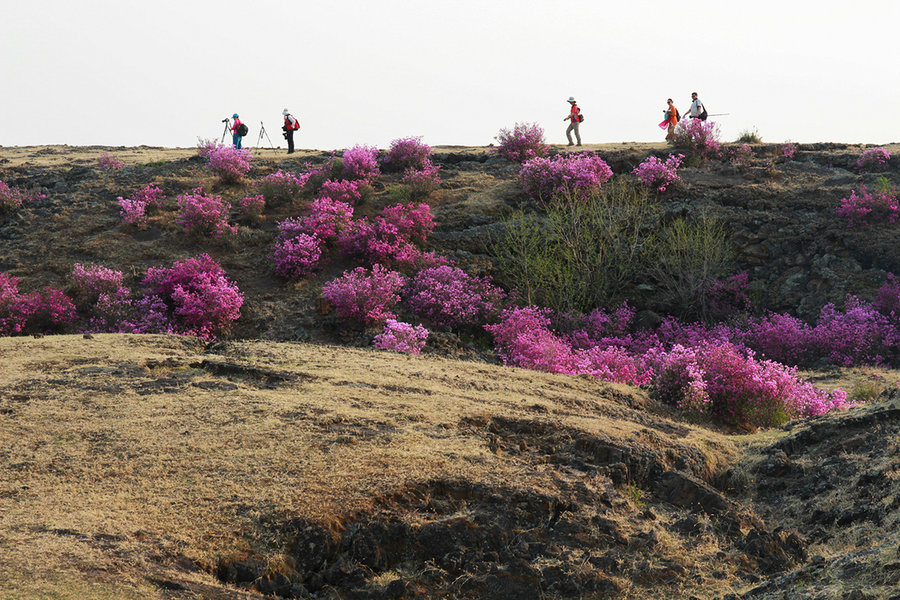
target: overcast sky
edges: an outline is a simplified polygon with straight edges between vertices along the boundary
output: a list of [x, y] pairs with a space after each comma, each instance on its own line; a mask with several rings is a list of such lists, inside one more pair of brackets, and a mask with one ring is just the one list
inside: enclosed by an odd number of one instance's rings
[[195, 146], [198, 138], [222, 139], [222, 119], [237, 111], [251, 129], [244, 146], [255, 146], [262, 120], [273, 143], [280, 144], [281, 110], [287, 106], [300, 120], [298, 148], [340, 149], [360, 143], [387, 147], [392, 139], [416, 135], [431, 145], [487, 145], [501, 129], [519, 122], [539, 123], [549, 143], [564, 143], [568, 96], [575, 96], [585, 116], [581, 133], [586, 143], [662, 140], [664, 132], [657, 128], [668, 96], [684, 111], [696, 91], [719, 123], [726, 142], [755, 127], [764, 141], [900, 142], [900, 64], [897, 47], [900, 16], [899, 0], [662, 1], [396, 0], [293, 1], [173, 0], [135, 1], [66, 0], [3, 0], [0, 41], [0, 146], [41, 144]]

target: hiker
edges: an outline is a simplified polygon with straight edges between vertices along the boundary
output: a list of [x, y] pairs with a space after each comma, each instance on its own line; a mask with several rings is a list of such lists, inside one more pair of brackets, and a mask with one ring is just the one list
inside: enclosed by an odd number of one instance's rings
[[241, 122], [237, 113], [234, 113], [232, 118], [233, 118], [231, 130], [233, 135], [233, 144], [234, 148], [238, 149], [242, 149], [242, 136], [238, 132], [240, 126], [244, 124]]
[[287, 108], [285, 108], [282, 114], [284, 118], [283, 133], [288, 145], [288, 154], [293, 153], [294, 151], [294, 145], [293, 136], [295, 130], [299, 129], [299, 121], [290, 114]]
[[566, 135], [568, 140], [568, 147], [573, 145], [571, 133], [574, 130], [577, 142], [577, 146], [581, 146], [582, 142], [579, 130], [579, 124], [583, 119], [580, 114], [580, 109], [577, 105], [576, 101], [573, 96], [568, 99], [571, 107], [569, 115], [563, 119], [565, 121], [569, 119], [570, 123], [566, 131]]
[[691, 119], [698, 118], [705, 121], [707, 117], [707, 112], [702, 102], [699, 100], [697, 92], [693, 92], [691, 95], [692, 99], [691, 105], [689, 109], [689, 114]]
[[667, 134], [665, 138], [668, 145], [674, 144], [675, 137], [674, 130], [679, 121], [680, 115], [671, 98], [667, 98], [667, 102], [668, 106], [666, 110], [664, 110], [667, 126]]

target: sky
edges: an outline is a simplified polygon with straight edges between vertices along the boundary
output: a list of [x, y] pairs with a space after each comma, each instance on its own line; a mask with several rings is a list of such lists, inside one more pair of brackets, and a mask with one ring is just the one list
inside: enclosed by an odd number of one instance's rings
[[900, 141], [900, 66], [896, 42], [900, 27], [900, 0], [784, 0], [664, 2], [660, 1], [428, 0], [256, 0], [252, 3], [229, 0], [3, 0], [0, 22], [0, 146], [59, 144], [77, 145], [194, 147], [199, 140], [222, 139], [223, 119], [237, 112], [250, 128], [244, 147], [257, 145], [262, 121], [272, 143], [283, 147], [281, 111], [287, 107], [300, 121], [296, 147], [329, 150], [364, 144], [387, 148], [394, 139], [418, 135], [429, 145], [488, 145], [502, 129], [521, 123], [538, 123], [548, 143], [564, 143], [569, 96], [575, 96], [585, 117], [580, 129], [585, 143], [661, 141], [666, 133], [658, 128], [669, 96], [683, 112], [695, 90], [719, 125], [723, 141], [734, 141], [742, 132], [755, 131], [765, 142], [839, 142], [881, 144]]

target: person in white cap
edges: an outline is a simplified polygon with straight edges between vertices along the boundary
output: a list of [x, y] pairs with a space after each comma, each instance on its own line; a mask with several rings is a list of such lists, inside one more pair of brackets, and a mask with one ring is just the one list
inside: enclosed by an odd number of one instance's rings
[[290, 114], [287, 108], [285, 108], [282, 114], [284, 118], [283, 133], [288, 145], [288, 154], [293, 153], [294, 151], [294, 145], [293, 136], [295, 130], [299, 129], [299, 121]]
[[573, 145], [571, 133], [574, 129], [578, 147], [582, 145], [579, 129], [579, 125], [582, 119], [580, 115], [580, 109], [577, 105], [576, 101], [574, 97], [570, 97], [568, 101], [571, 107], [569, 115], [563, 119], [565, 121], [569, 119], [570, 123], [566, 131], [566, 134], [569, 146]]

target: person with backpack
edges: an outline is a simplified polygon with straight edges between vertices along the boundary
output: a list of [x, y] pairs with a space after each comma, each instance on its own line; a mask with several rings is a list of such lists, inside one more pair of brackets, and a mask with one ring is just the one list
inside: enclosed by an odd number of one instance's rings
[[680, 114], [675, 106], [674, 107], [673, 99], [669, 98], [667, 101], [668, 106], [666, 110], [664, 110], [667, 126], [667, 134], [665, 138], [668, 145], [674, 144], [675, 137], [674, 133], [675, 127], [678, 123], [680, 118]]
[[570, 112], [568, 116], [564, 118], [564, 121], [569, 120], [570, 122], [566, 132], [569, 147], [573, 145], [571, 134], [574, 130], [577, 142], [577, 146], [581, 146], [582, 142], [579, 130], [579, 124], [583, 121], [583, 117], [574, 97], [570, 97], [568, 101], [570, 104]]
[[233, 113], [233, 118], [231, 130], [233, 135], [233, 146], [237, 149], [242, 149], [242, 138], [247, 132], [247, 126], [241, 122], [237, 113]]
[[284, 123], [282, 128], [284, 133], [283, 133], [288, 145], [288, 154], [293, 153], [294, 151], [294, 143], [293, 139], [294, 131], [299, 130], [299, 121], [290, 114], [287, 108], [285, 108], [282, 114], [284, 118]]
[[708, 114], [703, 103], [699, 100], [697, 92], [693, 92], [691, 95], [692, 99], [692, 103], [688, 111], [691, 119], [698, 118], [705, 122]]

